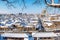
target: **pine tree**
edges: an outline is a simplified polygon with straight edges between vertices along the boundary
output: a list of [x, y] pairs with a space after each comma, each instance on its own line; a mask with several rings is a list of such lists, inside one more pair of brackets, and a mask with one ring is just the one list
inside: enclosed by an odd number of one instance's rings
[[45, 31], [45, 30], [43, 26], [40, 18], [38, 18], [38, 23], [36, 27], [38, 28], [35, 28], [39, 31]]

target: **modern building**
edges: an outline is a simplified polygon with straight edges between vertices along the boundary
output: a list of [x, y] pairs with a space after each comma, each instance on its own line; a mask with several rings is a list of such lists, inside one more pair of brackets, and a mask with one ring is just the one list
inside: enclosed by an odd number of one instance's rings
[[28, 35], [25, 33], [4, 33], [0, 35], [2, 36], [4, 40], [28, 40]]
[[35, 33], [32, 33], [32, 38], [33, 36], [34, 40], [56, 40], [57, 39], [57, 35], [55, 33], [51, 32], [39, 32]]

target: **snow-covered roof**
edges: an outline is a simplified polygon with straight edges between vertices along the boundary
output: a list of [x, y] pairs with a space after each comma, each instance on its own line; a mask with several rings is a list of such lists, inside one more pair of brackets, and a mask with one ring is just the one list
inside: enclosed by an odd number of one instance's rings
[[44, 20], [42, 21], [49, 22], [60, 22], [59, 18], [58, 20]]
[[38, 17], [32, 17], [34, 18], [30, 18], [33, 19], [38, 19]]
[[6, 37], [10, 37], [19, 38], [23, 38], [28, 37], [28, 35], [24, 33], [3, 33], [5, 34], [1, 34], [1, 36]]
[[51, 16], [56, 17], [58, 15], [54, 14], [56, 15], [49, 15], [51, 18]]
[[54, 33], [57, 34], [59, 37], [60, 35], [60, 33]]
[[28, 26], [24, 26], [27, 27], [34, 27], [31, 25], [26, 25]]
[[8, 26], [0, 26], [0, 28], [8, 28]]
[[51, 20], [42, 20], [46, 22], [51, 22]]
[[37, 21], [29, 21], [32, 22], [39, 22]]
[[49, 26], [53, 25], [53, 23], [49, 23], [48, 22], [44, 23], [47, 24]]
[[34, 37], [56, 37], [58, 36], [54, 33], [52, 32], [39, 32], [34, 34], [33, 32], [32, 35]]
[[11, 26], [13, 24], [6, 24], [6, 26]]
[[54, 22], [60, 22], [60, 20], [51, 20]]

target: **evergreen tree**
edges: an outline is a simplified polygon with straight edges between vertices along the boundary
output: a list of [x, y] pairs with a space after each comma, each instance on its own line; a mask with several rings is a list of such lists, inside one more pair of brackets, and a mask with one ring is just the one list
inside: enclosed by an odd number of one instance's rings
[[43, 26], [40, 18], [38, 18], [38, 23], [36, 27], [38, 27], [36, 29], [40, 31], [45, 31], [44, 27]]

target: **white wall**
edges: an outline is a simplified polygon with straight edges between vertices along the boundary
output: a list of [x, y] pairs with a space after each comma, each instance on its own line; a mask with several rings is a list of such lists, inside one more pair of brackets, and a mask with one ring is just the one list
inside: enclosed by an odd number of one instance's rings
[[24, 40], [28, 40], [28, 38], [24, 38]]

